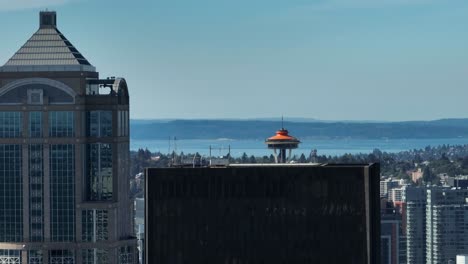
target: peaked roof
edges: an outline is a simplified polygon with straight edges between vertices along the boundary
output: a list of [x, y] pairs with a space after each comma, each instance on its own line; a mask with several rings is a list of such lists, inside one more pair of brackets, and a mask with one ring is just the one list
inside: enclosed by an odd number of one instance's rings
[[4, 66], [0, 68], [0, 71], [74, 71], [95, 71], [95, 68], [88, 61], [66, 38], [54, 25], [45, 26], [41, 24], [41, 26], [37, 32], [18, 50]]

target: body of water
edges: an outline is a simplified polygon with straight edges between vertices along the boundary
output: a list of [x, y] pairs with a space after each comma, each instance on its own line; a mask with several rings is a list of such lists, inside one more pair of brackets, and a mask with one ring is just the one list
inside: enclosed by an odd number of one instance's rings
[[[463, 145], [468, 144], [468, 138], [448, 138], [446, 139], [315, 139], [303, 140], [298, 149], [294, 150], [293, 153], [299, 155], [303, 152], [307, 157], [313, 149], [317, 149], [319, 155], [341, 155], [347, 153], [355, 154], [358, 153], [370, 153], [376, 148], [386, 152], [397, 152], [415, 149], [421, 149], [427, 146], [452, 145]], [[209, 155], [209, 148], [212, 147], [212, 155], [215, 156], [227, 154], [229, 147], [231, 148], [231, 155], [235, 157], [241, 156], [244, 152], [249, 155], [260, 156], [269, 155], [273, 152], [267, 148], [263, 140], [244, 140], [220, 139], [206, 140], [208, 139], [177, 140], [176, 142], [167, 140], [141, 140], [131, 139], [130, 146], [132, 151], [141, 148], [147, 148], [152, 152], [170, 153], [176, 149], [179, 154], [182, 150], [185, 154], [198, 152], [202, 155]]]

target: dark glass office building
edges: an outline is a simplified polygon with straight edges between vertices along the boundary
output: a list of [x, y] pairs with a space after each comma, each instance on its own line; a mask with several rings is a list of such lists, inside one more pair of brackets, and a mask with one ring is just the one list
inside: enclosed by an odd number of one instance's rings
[[129, 133], [128, 125], [129, 99], [126, 82], [121, 78], [99, 79], [99, 73], [57, 28], [57, 17], [55, 12], [40, 12], [40, 27], [0, 70], [0, 263], [68, 263], [135, 263], [136, 240], [134, 236], [131, 217], [132, 205], [128, 193]]
[[145, 251], [147, 263], [174, 264], [184, 263], [197, 264], [213, 263], [234, 264], [282, 264], [303, 263], [326, 264], [335, 263], [358, 264], [380, 264], [380, 229], [379, 168], [378, 164], [357, 165], [278, 164], [276, 165], [232, 165], [220, 168], [162, 168], [146, 169], [146, 221], [145, 225], [146, 247]]

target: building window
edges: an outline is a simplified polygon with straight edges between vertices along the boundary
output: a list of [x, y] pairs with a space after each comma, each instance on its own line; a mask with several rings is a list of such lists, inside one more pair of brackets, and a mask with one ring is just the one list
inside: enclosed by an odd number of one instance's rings
[[88, 111], [86, 114], [87, 136], [92, 137], [112, 137], [112, 111]]
[[22, 173], [21, 168], [22, 156], [21, 145], [0, 145], [0, 226], [0, 241], [5, 242], [19, 242], [23, 241], [23, 206]]
[[87, 144], [87, 178], [86, 182], [87, 186], [87, 199], [91, 201], [107, 201], [112, 200], [113, 196], [112, 152], [112, 144], [93, 143], [95, 144]]
[[129, 112], [127, 111], [118, 111], [118, 126], [117, 124], [118, 130], [118, 136], [129, 136]]
[[28, 104], [43, 104], [43, 90], [41, 89], [30, 89], [27, 91], [28, 97]]
[[0, 263], [11, 264], [20, 264], [21, 262], [21, 251], [19, 250], [0, 250]]
[[74, 137], [74, 112], [70, 111], [50, 111], [49, 114], [49, 137]]
[[30, 145], [29, 148], [29, 203], [30, 201], [29, 207], [30, 217], [29, 215], [30, 231], [30, 238], [31, 242], [43, 242], [43, 149], [42, 145]]
[[56, 264], [75, 264], [75, 261], [74, 252], [70, 250], [51, 250], [49, 254], [49, 263]]
[[108, 250], [103, 249], [99, 249], [93, 248], [95, 249], [83, 249], [82, 252], [83, 260], [83, 264], [93, 264], [97, 263], [102, 264], [108, 264], [109, 262], [109, 254]]
[[30, 136], [31, 138], [35, 138], [42, 137], [42, 112], [30, 112], [29, 115], [29, 128]]
[[75, 186], [74, 145], [50, 145], [50, 202], [51, 208], [50, 212], [51, 216], [51, 239], [53, 242], [74, 241], [75, 235]]
[[129, 246], [123, 246], [125, 247], [120, 247], [119, 252], [119, 264], [132, 264], [135, 262], [133, 261], [134, 257], [133, 247]]
[[43, 255], [42, 251], [38, 250], [32, 250], [28, 252], [28, 264], [43, 264]]
[[0, 138], [10, 138], [21, 137], [22, 127], [22, 114], [19, 112], [0, 112]]
[[98, 210], [94, 209], [92, 210], [82, 210], [82, 240], [87, 242], [91, 242], [104, 241], [108, 240], [108, 210]]

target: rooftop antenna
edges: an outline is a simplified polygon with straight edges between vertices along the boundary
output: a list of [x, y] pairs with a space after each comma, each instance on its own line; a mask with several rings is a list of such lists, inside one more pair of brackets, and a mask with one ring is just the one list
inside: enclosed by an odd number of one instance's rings
[[284, 121], [283, 114], [281, 118], [282, 118], [282, 130], [284, 130]]
[[169, 135], [168, 148], [168, 153], [170, 156], [171, 152], [171, 138]]

